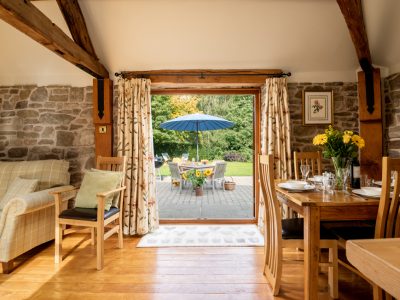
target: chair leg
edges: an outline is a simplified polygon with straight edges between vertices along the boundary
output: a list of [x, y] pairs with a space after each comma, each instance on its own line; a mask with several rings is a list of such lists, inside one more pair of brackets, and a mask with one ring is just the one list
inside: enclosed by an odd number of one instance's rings
[[97, 236], [97, 270], [102, 270], [104, 265], [104, 226], [99, 226], [96, 228]]
[[328, 281], [330, 294], [331, 298], [335, 299], [339, 298], [338, 293], [338, 251], [337, 247], [338, 246], [329, 248], [329, 261], [331, 265], [329, 266], [328, 271]]
[[120, 215], [118, 222], [119, 222], [118, 239], [118, 248], [123, 248], [123, 221]]
[[57, 264], [62, 262], [62, 248], [63, 230], [63, 225], [56, 222], [55, 231], [55, 263]]
[[95, 233], [96, 235], [95, 228], [96, 227], [93, 227], [89, 230], [91, 230], [91, 245], [95, 245], [96, 243], [96, 238]]

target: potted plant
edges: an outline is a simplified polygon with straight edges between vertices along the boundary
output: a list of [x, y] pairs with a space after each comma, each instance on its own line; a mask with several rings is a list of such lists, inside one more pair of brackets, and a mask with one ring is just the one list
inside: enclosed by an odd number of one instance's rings
[[194, 189], [196, 193], [196, 196], [202, 196], [203, 194], [203, 185], [205, 182], [208, 176], [212, 175], [212, 171], [208, 169], [204, 170], [205, 171], [201, 170], [192, 169], [183, 173], [183, 178], [191, 182]]
[[342, 132], [342, 131], [335, 129], [330, 125], [329, 128], [325, 130], [325, 133], [316, 135], [313, 139], [313, 144], [322, 147], [324, 158], [331, 158], [335, 169], [337, 189], [342, 189], [344, 184], [343, 180], [346, 176], [345, 175], [350, 165], [352, 158], [357, 157], [359, 149], [361, 149], [365, 146], [365, 142], [363, 138], [351, 131], [347, 130]]

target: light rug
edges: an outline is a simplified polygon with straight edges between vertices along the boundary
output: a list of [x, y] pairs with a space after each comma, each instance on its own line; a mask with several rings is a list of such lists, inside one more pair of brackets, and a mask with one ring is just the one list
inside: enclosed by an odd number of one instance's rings
[[206, 247], [247, 246], [264, 246], [264, 240], [263, 236], [258, 229], [256, 225], [160, 225], [157, 230], [142, 237], [137, 246], [138, 247]]

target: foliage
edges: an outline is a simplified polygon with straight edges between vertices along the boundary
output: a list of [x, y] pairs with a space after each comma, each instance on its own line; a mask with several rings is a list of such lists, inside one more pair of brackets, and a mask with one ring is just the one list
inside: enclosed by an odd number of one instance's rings
[[365, 141], [359, 135], [355, 134], [351, 131], [347, 131], [347, 130], [343, 132], [333, 128], [331, 125], [329, 128], [325, 130], [325, 133], [316, 135], [313, 139], [313, 144], [319, 146], [323, 147], [323, 156], [326, 158], [338, 157], [351, 158], [358, 156], [358, 150], [363, 148], [365, 145]]
[[202, 170], [190, 169], [192, 170], [185, 171], [182, 175], [182, 177], [186, 180], [190, 181], [192, 183], [193, 187], [201, 187], [205, 182], [208, 176], [209, 176], [213, 173], [212, 172], [210, 169]]
[[164, 152], [168, 152], [170, 156], [180, 157], [182, 153], [189, 152], [190, 159], [196, 156], [196, 132], [184, 132], [169, 130], [163, 130], [158, 126], [163, 122], [176, 117], [183, 115], [200, 112], [224, 118], [235, 123], [234, 127], [228, 129], [220, 130], [199, 132], [199, 157], [202, 159], [223, 159], [224, 155], [231, 152], [241, 153], [246, 161], [251, 160], [253, 153], [253, 95], [175, 95], [171, 96], [165, 95], [154, 95], [152, 98], [152, 110], [154, 137], [154, 147], [156, 155]]
[[226, 154], [225, 152], [224, 159], [225, 161], [229, 161], [246, 162], [248, 160], [245, 154], [244, 154], [237, 152], [227, 152]]
[[[225, 176], [252, 176], [253, 172], [253, 163], [251, 162], [227, 162], [227, 168], [225, 174]], [[164, 164], [160, 169], [161, 175], [164, 176], [170, 176], [170, 173], [169, 168], [167, 164]]]

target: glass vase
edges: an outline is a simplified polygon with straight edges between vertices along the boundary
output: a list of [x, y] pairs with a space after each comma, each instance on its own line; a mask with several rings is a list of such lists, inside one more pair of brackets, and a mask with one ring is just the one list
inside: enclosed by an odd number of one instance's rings
[[346, 190], [346, 183], [350, 172], [351, 158], [345, 157], [332, 157], [332, 161], [334, 166], [336, 179], [336, 189], [339, 190]]

